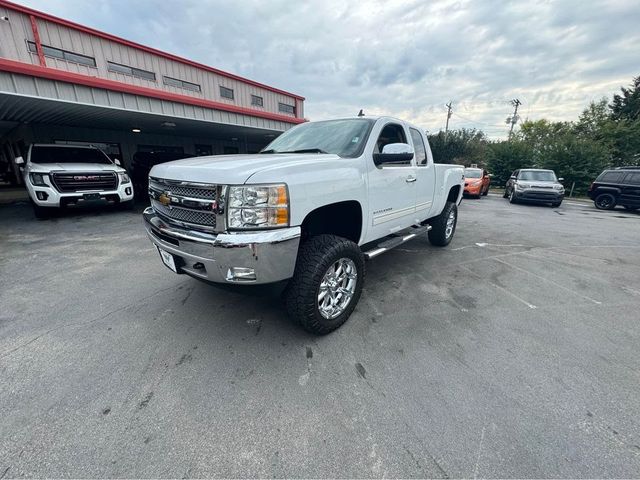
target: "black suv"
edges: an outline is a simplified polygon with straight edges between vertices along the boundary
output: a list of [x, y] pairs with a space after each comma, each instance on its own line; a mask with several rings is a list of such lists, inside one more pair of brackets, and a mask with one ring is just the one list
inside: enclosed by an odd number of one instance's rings
[[636, 210], [640, 208], [640, 166], [634, 166], [632, 167], [621, 167], [614, 169], [610, 169], [603, 171], [591, 185], [588, 191], [588, 195], [594, 202], [596, 208], [605, 210], [612, 209], [618, 204], [629, 210]]

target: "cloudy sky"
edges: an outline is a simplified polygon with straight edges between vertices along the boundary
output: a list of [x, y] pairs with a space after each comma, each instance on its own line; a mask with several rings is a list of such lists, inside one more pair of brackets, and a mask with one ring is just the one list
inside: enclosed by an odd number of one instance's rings
[[445, 127], [447, 101], [453, 101], [454, 112], [449, 128], [480, 127], [493, 139], [506, 136], [505, 120], [512, 110], [509, 99], [520, 98], [522, 118], [564, 120], [574, 120], [589, 102], [612, 94], [640, 73], [640, 0], [529, 1], [449, 0], [418, 1], [246, 0], [230, 2], [203, 0], [100, 0], [21, 0], [28, 6], [305, 96], [307, 117], [313, 120], [356, 114], [361, 107], [369, 114], [390, 114], [415, 122], [433, 133]]

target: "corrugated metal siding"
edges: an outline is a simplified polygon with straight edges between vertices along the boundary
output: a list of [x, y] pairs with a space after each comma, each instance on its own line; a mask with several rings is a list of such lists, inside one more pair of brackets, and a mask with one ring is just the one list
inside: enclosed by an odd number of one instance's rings
[[145, 113], [149, 113], [209, 122], [222, 123], [251, 127], [263, 128], [271, 130], [284, 131], [291, 127], [289, 123], [207, 108], [189, 105], [137, 95], [78, 85], [0, 71], [0, 90], [14, 94], [31, 96], [104, 107], [123, 109]]
[[[294, 97], [281, 94], [160, 56], [42, 19], [36, 19], [42, 44], [96, 58], [96, 68], [46, 56], [46, 63], [49, 67], [81, 74], [105, 78], [128, 84], [158, 89], [192, 97], [201, 98], [260, 111], [274, 113], [294, 118], [303, 116], [302, 102]], [[0, 12], [9, 17], [9, 22], [0, 22], [0, 56], [11, 59], [38, 65], [37, 55], [28, 51], [26, 40], [34, 41], [30, 20], [28, 15], [0, 7]], [[107, 68], [108, 61], [146, 70], [155, 73], [157, 79], [153, 81], [119, 73], [109, 72]], [[163, 75], [200, 85], [201, 93], [163, 84]], [[297, 115], [284, 113], [278, 110], [278, 102], [296, 106]], [[220, 96], [220, 85], [234, 90], [234, 101]], [[251, 106], [251, 94], [263, 97], [263, 108]]]

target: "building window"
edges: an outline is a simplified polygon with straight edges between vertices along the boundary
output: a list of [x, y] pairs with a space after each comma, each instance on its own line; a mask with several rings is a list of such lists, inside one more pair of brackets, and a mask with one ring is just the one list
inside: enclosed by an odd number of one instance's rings
[[163, 81], [165, 85], [172, 86], [180, 88], [197, 92], [201, 91], [200, 85], [173, 78], [165, 76], [163, 76]]
[[[59, 59], [74, 63], [80, 64], [92, 67], [96, 67], [96, 63], [95, 58], [56, 48], [44, 45], [42, 45], [44, 55], [50, 57]], [[29, 51], [32, 53], [37, 53], [37, 48], [35, 42], [28, 41], [27, 43]]]
[[254, 106], [263, 107], [263, 97], [254, 95], [251, 95], [251, 105]]
[[132, 76], [147, 80], [155, 81], [156, 79], [155, 73], [132, 67], [108, 61], [107, 63], [108, 67], [108, 71]]
[[234, 90], [226, 87], [220, 86], [220, 97], [225, 98], [233, 100], [234, 98]]
[[279, 111], [283, 113], [294, 114], [295, 114], [295, 106], [290, 105], [282, 103], [279, 103], [278, 106]]
[[212, 155], [213, 153], [212, 145], [196, 144], [195, 146], [195, 150], [196, 156], [205, 156]]

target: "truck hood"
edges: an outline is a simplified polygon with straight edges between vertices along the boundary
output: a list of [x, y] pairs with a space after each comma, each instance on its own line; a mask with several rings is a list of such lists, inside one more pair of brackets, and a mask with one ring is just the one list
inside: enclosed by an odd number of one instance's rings
[[54, 171], [83, 172], [98, 172], [102, 171], [115, 172], [124, 172], [125, 170], [117, 165], [111, 164], [79, 163], [50, 163], [40, 164], [32, 162], [30, 164], [30, 172], [45, 173]]
[[295, 170], [300, 166], [308, 166], [344, 159], [334, 154], [252, 154], [248, 155], [231, 155], [198, 157], [174, 161], [157, 165], [152, 168], [149, 176], [166, 179], [217, 184], [243, 184], [256, 173], [267, 170], [277, 169], [285, 172], [289, 169]]

